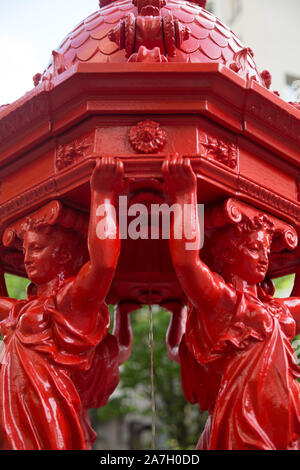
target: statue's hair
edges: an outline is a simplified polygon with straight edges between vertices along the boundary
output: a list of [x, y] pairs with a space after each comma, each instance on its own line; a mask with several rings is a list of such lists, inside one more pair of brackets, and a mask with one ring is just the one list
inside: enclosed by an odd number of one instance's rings
[[37, 219], [31, 217], [27, 217], [26, 219], [26, 223], [23, 225], [21, 234], [23, 239], [24, 238], [25, 232], [29, 230], [38, 232], [46, 230], [45, 231], [49, 230], [50, 231], [53, 226], [49, 224], [46, 220], [46, 219], [45, 215], [43, 218]]
[[51, 237], [55, 237], [60, 245], [62, 247], [70, 252], [72, 256], [72, 260], [73, 274], [75, 275], [87, 260], [88, 258], [88, 253], [86, 239], [80, 232], [71, 229], [65, 228], [58, 224], [51, 225], [47, 222], [45, 217], [38, 219], [28, 217], [25, 224], [23, 226], [21, 235], [24, 240], [25, 231], [31, 231]]
[[264, 214], [259, 214], [261, 215], [255, 216], [251, 219], [250, 218], [244, 219], [239, 223], [234, 225], [235, 228], [237, 233], [241, 234], [243, 233], [247, 233], [258, 230], [264, 230], [273, 237], [274, 229], [275, 229], [273, 223], [268, 216]]
[[215, 230], [209, 237], [205, 251], [208, 255], [206, 260], [212, 269], [222, 274], [222, 269], [226, 261], [223, 254], [225, 250], [236, 251], [238, 247], [243, 239], [244, 235], [259, 230], [264, 230], [270, 237], [271, 242], [275, 228], [273, 223], [267, 215], [261, 214], [252, 218], [243, 218], [241, 222], [234, 224]]

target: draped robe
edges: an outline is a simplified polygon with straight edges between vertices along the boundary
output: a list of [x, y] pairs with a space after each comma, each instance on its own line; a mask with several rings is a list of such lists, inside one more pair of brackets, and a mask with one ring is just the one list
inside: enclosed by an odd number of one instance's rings
[[[94, 387], [90, 387], [90, 392], [95, 394], [94, 401], [96, 405], [105, 403], [119, 380], [116, 372], [117, 356], [117, 346], [115, 338], [107, 337], [110, 321], [109, 311], [105, 303], [101, 304], [100, 308], [81, 313], [83, 321], [78, 322], [78, 311], [76, 323], [71, 313], [66, 315], [57, 308], [57, 293], [48, 298], [31, 297], [23, 301], [10, 299], [12, 304], [8, 317], [1, 320], [0, 327], [5, 347], [0, 372], [0, 448], [16, 450], [78, 450], [90, 448], [95, 437], [89, 426], [89, 421], [86, 415], [88, 407], [92, 404], [87, 395], [91, 380], [86, 382], [86, 386], [80, 385], [84, 376], [87, 380], [94, 373]], [[68, 293], [73, 281], [72, 279], [64, 283], [59, 291], [60, 298]], [[107, 373], [112, 366], [112, 380]], [[100, 378], [104, 379], [99, 391]]]
[[[300, 376], [300, 372], [291, 343], [295, 335], [295, 321], [282, 300], [265, 297], [264, 301], [250, 294], [237, 292], [237, 301], [235, 307], [217, 304], [213, 311], [196, 310], [193, 306], [189, 310], [185, 334], [180, 347], [183, 388], [187, 399], [193, 403], [199, 403], [201, 409], [211, 412], [206, 427], [198, 443], [197, 449], [232, 450], [236, 449], [251, 450], [300, 449], [300, 385], [297, 380]], [[223, 282], [218, 275], [215, 275], [215, 282]]]

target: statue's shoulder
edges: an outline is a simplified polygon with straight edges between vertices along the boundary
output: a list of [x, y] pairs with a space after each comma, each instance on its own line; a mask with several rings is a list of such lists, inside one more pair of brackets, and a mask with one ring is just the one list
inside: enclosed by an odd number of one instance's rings
[[11, 318], [16, 317], [18, 311], [23, 307], [26, 302], [26, 300], [19, 300], [14, 298], [6, 297], [0, 297], [0, 322], [1, 322], [9, 317]]

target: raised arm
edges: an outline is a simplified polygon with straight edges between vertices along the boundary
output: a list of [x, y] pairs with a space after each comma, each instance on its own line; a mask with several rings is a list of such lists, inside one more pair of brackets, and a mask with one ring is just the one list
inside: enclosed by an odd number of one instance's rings
[[105, 157], [98, 160], [91, 178], [91, 198], [90, 219], [88, 237], [88, 247], [90, 259], [83, 267], [78, 274], [73, 282], [71, 295], [72, 297], [72, 303], [76, 309], [85, 311], [90, 308], [94, 308], [104, 301], [112, 281], [120, 253], [120, 244], [119, 233], [116, 216], [115, 203], [115, 198], [123, 190], [123, 179], [124, 171], [122, 161], [109, 157]]
[[[235, 291], [227, 287], [225, 283], [218, 281], [210, 270], [201, 260], [199, 256], [200, 242], [200, 232], [197, 208], [197, 188], [196, 177], [191, 167], [189, 159], [185, 159], [174, 157], [171, 159], [167, 158], [163, 164], [162, 171], [166, 188], [166, 192], [172, 197], [174, 206], [174, 216], [171, 223], [170, 238], [170, 250], [174, 267], [178, 278], [186, 294], [196, 308], [206, 306], [212, 308], [218, 301], [225, 301], [228, 307], [228, 301], [235, 305], [236, 299]], [[194, 247], [190, 246], [192, 242]]]

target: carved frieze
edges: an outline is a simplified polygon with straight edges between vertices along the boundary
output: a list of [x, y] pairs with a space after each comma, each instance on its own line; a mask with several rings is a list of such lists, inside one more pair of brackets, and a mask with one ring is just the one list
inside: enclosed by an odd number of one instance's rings
[[259, 199], [263, 202], [266, 203], [292, 217], [299, 222], [300, 220], [300, 207], [288, 200], [278, 195], [277, 195], [263, 187], [239, 175], [238, 185], [240, 190], [246, 193]]
[[89, 139], [85, 139], [81, 140], [75, 140], [72, 142], [65, 145], [58, 145], [56, 152], [56, 169], [59, 171], [74, 163], [75, 163], [85, 157], [92, 146], [92, 141]]
[[32, 207], [33, 204], [45, 199], [45, 196], [51, 196], [52, 193], [56, 191], [56, 181], [52, 178], [47, 181], [29, 190], [22, 193], [21, 195], [17, 196], [1, 205], [0, 208], [0, 220], [8, 217], [16, 212], [21, 209], [24, 209], [28, 207]]
[[238, 150], [237, 145], [232, 142], [206, 135], [202, 134], [200, 144], [206, 149], [205, 155], [206, 157], [214, 160], [227, 166], [232, 169], [236, 169], [238, 164]]

